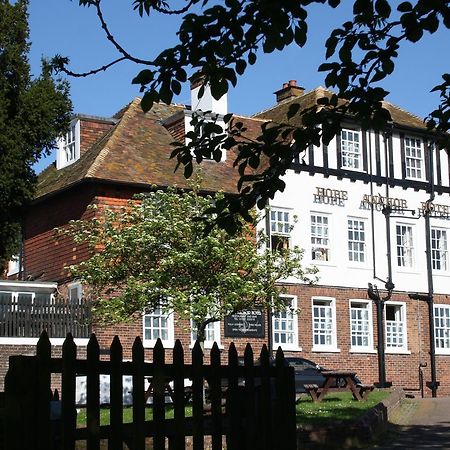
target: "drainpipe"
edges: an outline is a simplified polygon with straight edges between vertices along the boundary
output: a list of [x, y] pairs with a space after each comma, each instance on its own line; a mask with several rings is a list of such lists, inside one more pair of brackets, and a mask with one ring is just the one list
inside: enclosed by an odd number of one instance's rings
[[[377, 349], [378, 361], [378, 380], [377, 387], [383, 388], [390, 387], [392, 383], [386, 381], [385, 352], [384, 317], [384, 308], [385, 302], [391, 298], [393, 290], [395, 286], [392, 280], [392, 264], [391, 260], [392, 256], [391, 247], [390, 222], [390, 217], [392, 209], [388, 201], [382, 212], [385, 217], [387, 253], [386, 251], [388, 273], [385, 288], [388, 294], [382, 298], [376, 286], [368, 282], [368, 297], [376, 304], [377, 312], [377, 333], [378, 345]], [[389, 180], [388, 145], [387, 138], [390, 132], [386, 131], [384, 134], [385, 158], [386, 184], [386, 199], [389, 199]], [[374, 235], [374, 230], [372, 227], [372, 232]]]
[[[273, 312], [270, 306], [267, 307], [267, 340], [268, 350], [270, 358], [274, 357], [273, 356], [273, 349], [272, 326], [272, 316]], [[266, 252], [268, 248], [271, 250], [270, 242], [271, 238], [270, 219], [270, 211], [269, 209], [270, 205], [268, 200], [266, 206], [265, 222], [266, 236], [267, 241], [266, 246]], [[268, 306], [270, 304], [270, 298], [268, 298]]]
[[430, 196], [426, 203], [424, 211], [425, 225], [426, 254], [428, 295], [423, 295], [416, 293], [411, 293], [407, 295], [412, 299], [427, 301], [428, 307], [429, 335], [430, 341], [430, 362], [431, 382], [427, 382], [427, 387], [431, 389], [432, 395], [433, 398], [437, 397], [437, 390], [440, 384], [437, 380], [436, 373], [435, 344], [434, 315], [434, 291], [432, 269], [431, 231], [430, 216], [433, 208], [432, 203], [435, 197], [434, 188], [434, 178], [433, 155], [430, 147], [429, 154], [429, 159]]

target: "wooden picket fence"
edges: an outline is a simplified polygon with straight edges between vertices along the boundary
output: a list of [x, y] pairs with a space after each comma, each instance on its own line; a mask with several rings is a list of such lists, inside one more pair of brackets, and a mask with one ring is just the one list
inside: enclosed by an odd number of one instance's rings
[[[52, 358], [49, 338], [44, 331], [37, 345], [36, 356], [14, 356], [10, 358], [10, 367], [5, 379], [6, 450], [45, 450], [54, 449], [121, 450], [165, 449], [178, 450], [189, 448], [194, 450], [227, 448], [231, 450], [284, 449], [296, 449], [295, 392], [293, 368], [285, 365], [282, 350], [277, 351], [276, 364], [270, 364], [267, 348], [263, 348], [256, 366], [250, 344], [246, 346], [243, 365], [239, 365], [236, 347], [231, 343], [228, 352], [228, 364], [222, 364], [220, 351], [215, 344], [210, 355], [210, 364], [204, 364], [202, 348], [197, 343], [192, 350], [192, 364], [185, 363], [182, 345], [178, 340], [173, 348], [172, 363], [166, 363], [164, 348], [159, 340], [153, 350], [153, 363], [145, 362], [143, 345], [139, 337], [134, 342], [131, 361], [123, 361], [123, 350], [119, 338], [115, 337], [111, 345], [109, 361], [101, 359], [98, 341], [93, 334], [89, 340], [86, 359], [77, 359], [77, 348], [71, 335], [66, 337], [61, 358]], [[110, 425], [100, 424], [99, 374], [110, 374]], [[76, 376], [86, 376], [87, 391], [86, 426], [77, 425], [77, 412], [75, 402]], [[123, 375], [132, 376], [132, 423], [123, 423]], [[61, 417], [51, 417], [51, 380], [52, 374], [61, 374]], [[169, 379], [173, 383], [173, 418], [166, 418], [165, 387]], [[192, 380], [192, 416], [186, 416], [185, 379]], [[147, 405], [144, 396], [145, 378], [152, 378], [153, 389], [151, 403]], [[204, 385], [208, 385], [210, 404], [206, 413], [204, 402]], [[145, 413], [148, 408], [152, 408], [152, 420], [146, 420]]]

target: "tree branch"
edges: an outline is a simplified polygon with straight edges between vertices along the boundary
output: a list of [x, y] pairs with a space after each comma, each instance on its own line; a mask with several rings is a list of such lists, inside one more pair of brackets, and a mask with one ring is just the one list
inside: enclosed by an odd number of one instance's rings
[[186, 6], [178, 10], [175, 10], [165, 9], [156, 5], [157, 4], [153, 5], [153, 9], [160, 13], [170, 15], [179, 15], [184, 13], [188, 11], [189, 8], [193, 5], [194, 1], [190, 0]]
[[152, 61], [140, 59], [135, 57], [128, 52], [118, 43], [109, 30], [106, 22], [104, 19], [102, 11], [100, 6], [101, 0], [94, 0], [94, 4], [96, 8], [97, 15], [101, 23], [101, 26], [105, 32], [108, 40], [112, 43], [119, 53], [123, 55], [124, 59], [129, 60], [138, 64], [149, 65], [155, 65]]
[[86, 77], [92, 75], [94, 75], [102, 71], [105, 71], [112, 66], [120, 62], [127, 60], [127, 58], [123, 56], [107, 64], [95, 69], [85, 72], [80, 73], [74, 72], [69, 69], [68, 69], [63, 65], [57, 67], [57, 70], [66, 74], [67, 75], [77, 78]]

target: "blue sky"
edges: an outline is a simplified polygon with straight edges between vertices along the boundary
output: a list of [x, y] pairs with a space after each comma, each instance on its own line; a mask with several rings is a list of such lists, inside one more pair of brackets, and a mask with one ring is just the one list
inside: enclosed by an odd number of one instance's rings
[[[311, 9], [309, 26], [310, 36], [307, 44], [303, 49], [293, 46], [287, 50], [270, 55], [261, 55], [257, 63], [240, 78], [237, 87], [229, 92], [228, 102], [230, 111], [242, 114], [251, 114], [271, 106], [274, 102], [273, 92], [281, 87], [284, 82], [294, 79], [308, 90], [324, 83], [324, 74], [317, 72], [317, 68], [324, 60], [324, 43], [331, 29], [342, 24], [345, 20], [352, 2], [346, 0], [344, 6], [336, 10], [317, 5]], [[31, 50], [30, 61], [33, 73], [38, 74], [41, 57], [51, 57], [58, 53], [71, 59], [70, 68], [76, 71], [84, 71], [106, 64], [117, 57], [116, 51], [108, 41], [101, 29], [93, 8], [80, 7], [77, 0], [31, 0], [29, 9]], [[423, 117], [436, 106], [439, 97], [429, 92], [432, 87], [440, 82], [440, 75], [448, 70], [448, 56], [450, 52], [450, 41], [444, 32], [439, 32], [416, 45], [404, 44], [395, 73], [382, 86], [390, 92], [388, 100], [417, 115]], [[163, 49], [176, 42], [177, 19], [158, 16], [141, 18], [132, 8], [132, 1], [103, 0], [105, 17], [112, 33], [125, 48], [139, 57], [151, 59]], [[140, 68], [130, 63], [119, 65], [101, 74], [82, 79], [69, 79], [75, 112], [103, 116], [111, 116], [139, 94], [138, 87], [131, 84], [131, 80]], [[190, 103], [188, 85], [174, 101], [181, 103]], [[53, 159], [47, 158], [35, 167], [38, 172]], [[175, 0], [175, 4], [182, 2]]]

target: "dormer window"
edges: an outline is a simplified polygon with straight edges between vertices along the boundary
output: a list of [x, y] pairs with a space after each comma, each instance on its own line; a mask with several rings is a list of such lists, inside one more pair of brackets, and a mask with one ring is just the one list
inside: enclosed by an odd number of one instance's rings
[[72, 121], [69, 128], [68, 132], [63, 137], [59, 139], [58, 145], [56, 165], [57, 165], [57, 169], [63, 168], [73, 163], [79, 159], [80, 155], [80, 122], [78, 119]]

